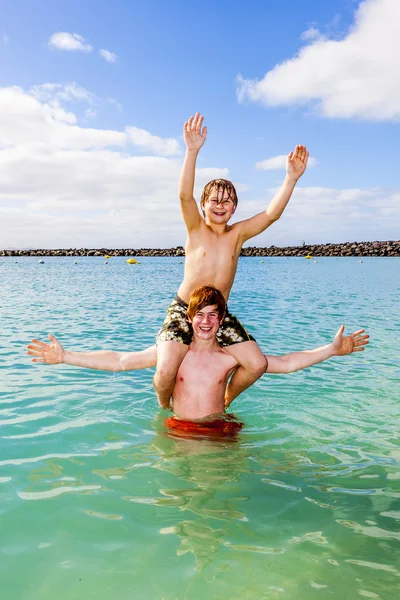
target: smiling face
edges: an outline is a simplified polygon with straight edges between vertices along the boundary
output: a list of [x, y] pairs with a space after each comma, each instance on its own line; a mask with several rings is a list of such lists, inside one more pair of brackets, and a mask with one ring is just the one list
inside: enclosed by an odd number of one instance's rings
[[206, 305], [193, 316], [192, 323], [194, 335], [203, 340], [209, 340], [215, 338], [220, 325], [224, 319], [219, 316], [218, 305]]
[[206, 221], [213, 223], [219, 224], [227, 223], [235, 211], [236, 206], [235, 205], [227, 190], [218, 189], [213, 187], [208, 198], [205, 202], [203, 206]]
[[201, 207], [207, 223], [222, 224], [226, 224], [235, 211], [238, 202], [236, 191], [233, 185], [230, 181], [223, 179], [211, 180], [205, 187], [201, 199]]

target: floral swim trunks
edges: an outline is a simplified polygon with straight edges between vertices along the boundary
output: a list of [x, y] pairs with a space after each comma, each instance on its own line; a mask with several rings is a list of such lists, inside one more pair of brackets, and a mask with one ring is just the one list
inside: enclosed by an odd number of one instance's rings
[[[188, 306], [177, 294], [168, 308], [168, 314], [156, 338], [156, 344], [165, 341], [177, 341], [186, 345], [190, 344], [192, 340], [193, 334], [192, 326], [187, 317], [187, 310]], [[248, 341], [255, 341], [255, 338], [248, 333], [237, 318], [231, 314], [227, 308], [224, 320], [217, 333], [216, 337], [217, 341], [220, 346], [227, 346]]]

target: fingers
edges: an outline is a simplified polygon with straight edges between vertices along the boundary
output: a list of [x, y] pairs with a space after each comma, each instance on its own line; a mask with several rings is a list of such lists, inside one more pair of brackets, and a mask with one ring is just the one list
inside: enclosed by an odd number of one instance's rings
[[199, 127], [200, 113], [198, 112], [197, 111], [194, 117], [191, 117], [191, 119], [193, 119], [191, 123], [191, 130], [197, 130]]
[[[205, 117], [198, 112], [196, 112], [194, 116], [190, 116], [190, 118], [184, 124], [184, 132], [200, 132]], [[203, 132], [204, 134], [204, 129]]]
[[352, 336], [356, 336], [360, 334], [365, 332], [365, 329], [361, 329], [355, 332], [353, 332]]
[[203, 129], [202, 136], [205, 140], [207, 136], [207, 128], [206, 125]]
[[31, 356], [42, 357], [44, 357], [46, 353], [45, 350], [28, 346], [27, 354]]
[[45, 348], [49, 345], [48, 344], [44, 342], [42, 342], [36, 339], [32, 339], [32, 343], [36, 345], [38, 345]]
[[307, 164], [309, 156], [309, 152], [307, 150], [306, 146], [300, 145], [296, 145], [294, 153], [290, 153], [293, 155], [292, 156], [291, 158], [289, 154], [290, 161], [294, 158], [296, 158], [303, 162], [303, 163]]
[[369, 335], [367, 334], [363, 336], [360, 335], [356, 337], [353, 338], [355, 342], [356, 341], [360, 341], [367, 340], [369, 339]]
[[27, 346], [27, 354], [30, 355], [34, 356], [43, 355], [43, 350], [37, 349], [33, 347]]

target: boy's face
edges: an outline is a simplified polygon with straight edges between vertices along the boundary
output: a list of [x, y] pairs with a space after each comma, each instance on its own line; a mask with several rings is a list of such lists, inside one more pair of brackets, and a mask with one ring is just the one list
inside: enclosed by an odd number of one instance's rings
[[216, 224], [222, 224], [228, 222], [235, 211], [235, 205], [232, 199], [230, 198], [227, 190], [224, 191], [215, 187], [212, 187], [208, 198], [203, 207], [206, 220]]
[[212, 339], [215, 337], [220, 325], [220, 323], [224, 320], [219, 318], [218, 310], [216, 305], [209, 305], [204, 307], [194, 315], [192, 322], [194, 335], [204, 340]]

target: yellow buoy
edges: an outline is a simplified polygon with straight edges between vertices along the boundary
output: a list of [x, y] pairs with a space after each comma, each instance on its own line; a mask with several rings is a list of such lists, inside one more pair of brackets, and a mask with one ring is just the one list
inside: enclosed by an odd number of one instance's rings
[[104, 256], [105, 259], [107, 259], [111, 258], [111, 256], [107, 254], [107, 255]]
[[129, 264], [140, 264], [139, 262], [132, 258], [128, 259], [125, 261]]
[[305, 258], [307, 259], [311, 259], [314, 258], [310, 255], [306, 255]]

